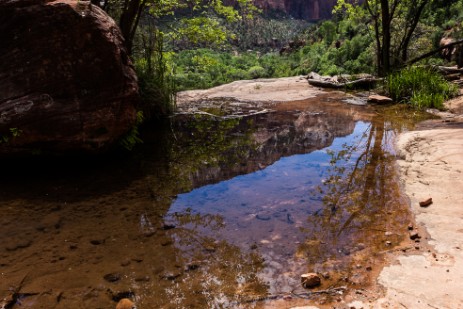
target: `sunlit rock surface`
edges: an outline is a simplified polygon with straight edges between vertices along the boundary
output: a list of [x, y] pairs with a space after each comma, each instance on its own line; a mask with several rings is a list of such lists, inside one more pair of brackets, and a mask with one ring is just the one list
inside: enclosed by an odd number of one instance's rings
[[98, 7], [90, 5], [87, 1], [55, 1], [39, 0], [21, 1], [9, 0], [0, 2], [0, 31], [1, 35], [0, 54], [0, 134], [2, 138], [0, 145], [0, 153], [7, 154], [46, 152], [59, 153], [74, 151], [95, 152], [106, 148], [112, 144], [134, 124], [136, 111], [135, 106], [138, 96], [137, 79], [123, 44], [123, 39], [114, 21]]

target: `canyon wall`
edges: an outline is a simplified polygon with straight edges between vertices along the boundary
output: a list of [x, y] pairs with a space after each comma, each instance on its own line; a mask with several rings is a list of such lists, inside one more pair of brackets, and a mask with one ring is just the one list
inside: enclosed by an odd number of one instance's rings
[[260, 8], [265, 12], [269, 12], [271, 11], [283, 13], [297, 19], [302, 19], [312, 21], [317, 21], [323, 19], [331, 19], [333, 7], [337, 4], [337, 0], [254, 0], [255, 5]]

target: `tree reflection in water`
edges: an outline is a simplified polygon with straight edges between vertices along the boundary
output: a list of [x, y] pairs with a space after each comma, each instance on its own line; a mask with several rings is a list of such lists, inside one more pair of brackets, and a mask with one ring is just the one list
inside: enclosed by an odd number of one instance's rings
[[403, 235], [410, 218], [407, 208], [407, 200], [401, 195], [396, 171], [394, 167], [395, 154], [392, 143], [396, 132], [393, 127], [400, 127], [402, 123], [386, 121], [384, 116], [376, 115], [369, 124], [364, 123], [364, 132], [355, 143], [345, 144], [340, 151], [328, 151], [331, 157], [328, 175], [314, 194], [322, 195], [323, 207], [317, 215], [308, 218], [309, 227], [305, 230], [310, 237], [298, 248], [298, 254], [307, 258], [310, 270], [335, 274], [330, 280], [344, 284], [347, 279], [354, 286], [369, 279], [359, 269], [369, 268], [377, 262], [378, 253], [385, 251], [398, 244], [404, 239]]

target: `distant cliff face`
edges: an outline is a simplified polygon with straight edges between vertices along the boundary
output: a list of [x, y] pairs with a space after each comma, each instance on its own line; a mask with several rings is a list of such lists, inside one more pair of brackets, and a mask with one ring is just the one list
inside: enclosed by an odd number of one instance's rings
[[294, 18], [307, 20], [314, 21], [323, 19], [327, 19], [331, 18], [332, 14], [332, 9], [336, 4], [338, 0], [254, 0], [255, 5], [260, 8], [262, 8], [264, 12], [273, 11], [278, 11], [287, 14]]

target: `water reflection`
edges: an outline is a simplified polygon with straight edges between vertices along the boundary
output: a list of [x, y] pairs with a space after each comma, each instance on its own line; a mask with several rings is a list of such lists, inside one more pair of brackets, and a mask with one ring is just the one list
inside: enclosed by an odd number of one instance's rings
[[253, 308], [291, 292], [296, 294], [304, 292], [299, 283], [299, 275], [309, 270], [327, 274], [322, 287], [358, 284], [366, 279], [357, 273], [357, 264], [367, 265], [376, 254], [385, 249], [385, 240], [396, 244], [401, 238], [399, 228], [407, 218], [403, 199], [399, 195], [393, 167], [393, 155], [389, 143], [396, 131], [414, 122], [382, 117], [386, 112], [320, 100], [271, 107], [275, 112], [225, 120], [201, 116], [181, 116], [170, 122], [168, 126], [147, 131], [144, 144], [128, 158], [59, 164], [54, 161], [30, 166], [9, 164], [0, 180], [0, 204], [2, 233], [0, 237], [0, 300], [15, 296], [8, 306], [14, 308], [109, 308], [122, 296], [135, 298], [139, 308], [218, 308], [222, 307]]

